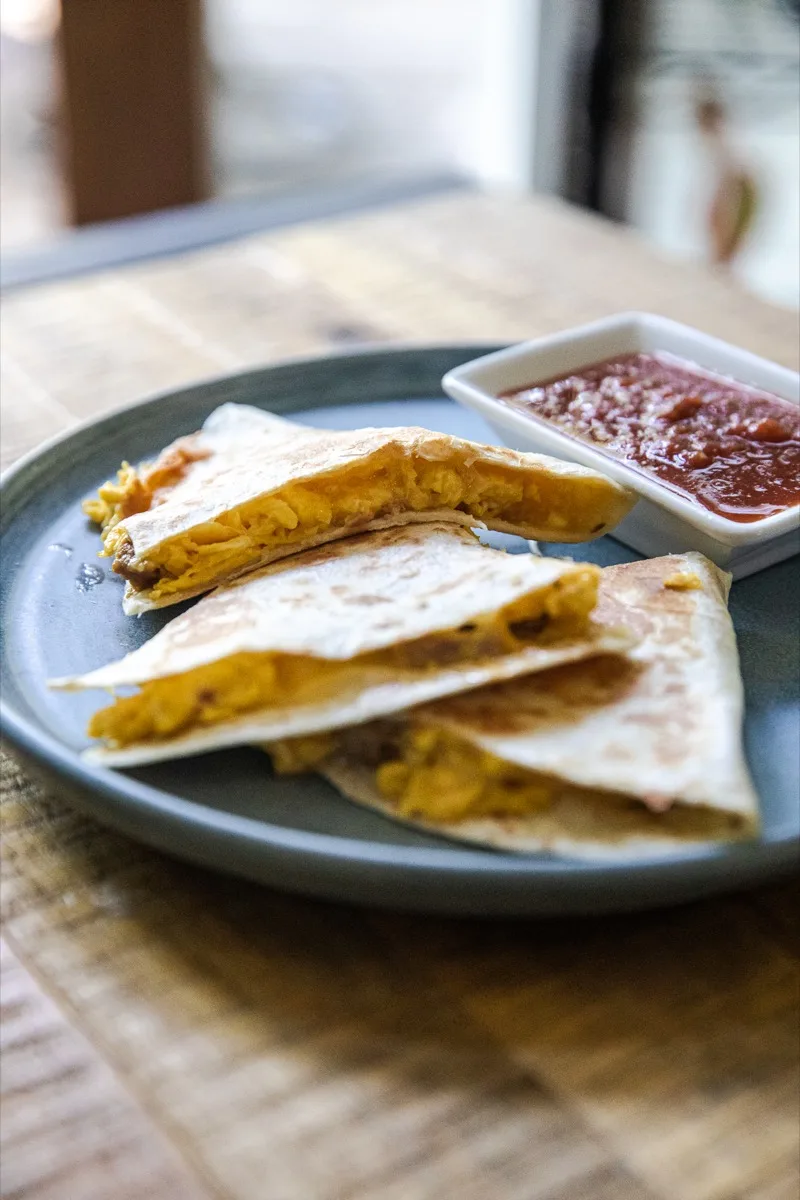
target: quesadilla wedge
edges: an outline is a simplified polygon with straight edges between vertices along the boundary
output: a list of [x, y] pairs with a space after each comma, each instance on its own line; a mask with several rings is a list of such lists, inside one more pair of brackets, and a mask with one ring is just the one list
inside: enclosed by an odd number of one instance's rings
[[461, 526], [441, 522], [398, 527], [342, 540], [271, 565], [207, 596], [122, 660], [79, 677], [54, 681], [52, 686], [68, 689], [137, 687], [94, 715], [88, 732], [107, 746], [95, 756], [112, 765], [127, 765], [187, 755], [219, 747], [314, 733], [367, 720], [443, 695], [630, 644], [630, 635], [604, 628], [601, 637], [590, 621], [600, 573], [594, 566], [492, 550]]
[[626, 489], [594, 471], [543, 456], [488, 446], [417, 428], [332, 431], [301, 426], [248, 406], [226, 404], [211, 414], [200, 431], [175, 441], [151, 464], [135, 468], [124, 463], [116, 479], [100, 487], [97, 497], [84, 502], [84, 512], [102, 527], [103, 553], [113, 559], [113, 570], [127, 579], [123, 608], [130, 614], [174, 604], [282, 557], [358, 532], [413, 522], [446, 519], [529, 537], [577, 543], [603, 535], [629, 511], [635, 498]]
[[358, 730], [266, 746], [279, 772], [317, 768], [347, 796], [393, 816], [450, 837], [519, 852], [546, 849], [574, 856], [637, 855], [752, 835], [758, 828], [757, 801], [745, 764], [741, 742], [742, 692], [734, 634], [726, 606], [729, 578], [700, 555], [692, 553], [607, 568], [602, 575], [597, 620], [630, 625], [641, 639], [628, 655], [603, 655], [435, 702]]

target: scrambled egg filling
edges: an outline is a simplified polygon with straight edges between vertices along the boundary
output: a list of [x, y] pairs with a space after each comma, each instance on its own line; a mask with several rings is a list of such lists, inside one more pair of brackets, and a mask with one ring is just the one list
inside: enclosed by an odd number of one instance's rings
[[338, 749], [338, 733], [324, 733], [298, 737], [264, 744], [264, 749], [269, 753], [274, 769], [280, 774], [300, 774], [314, 769], [320, 765]]
[[[651, 808], [645, 796], [644, 803], [626, 794], [579, 786], [502, 760], [442, 726], [410, 723], [380, 737], [374, 777], [377, 789], [401, 817], [423, 819], [444, 825], [481, 817], [519, 817], [546, 810], [560, 801], [601, 807], [600, 812], [634, 819], [638, 828], [659, 828], [666, 820], [673, 835], [694, 838], [700, 836], [740, 836], [747, 829], [740, 814], [713, 812], [703, 807], [673, 806], [667, 796], [658, 810]], [[345, 754], [353, 752], [369, 763], [370, 733], [357, 730], [295, 738], [266, 745], [278, 773], [298, 773], [321, 767], [328, 758], [344, 749]]]
[[[404, 727], [376, 770], [375, 779], [379, 792], [394, 805], [399, 815], [447, 823], [471, 817], [523, 815], [548, 807], [565, 788], [556, 781], [502, 760], [444, 729], [426, 725]], [[328, 734], [283, 740], [267, 746], [276, 771], [283, 774], [299, 773], [316, 768], [339, 749], [340, 735]]]
[[115, 480], [109, 480], [99, 488], [96, 497], [86, 500], [82, 503], [82, 510], [92, 521], [101, 526], [104, 543], [106, 539], [106, 533], [123, 518], [148, 509], [152, 501], [152, 496], [136, 469], [127, 462], [123, 462]]
[[350, 685], [357, 686], [376, 672], [395, 678], [508, 654], [534, 642], [538, 645], [581, 631], [595, 603], [599, 570], [588, 565], [571, 572], [548, 587], [521, 598], [499, 612], [470, 621], [464, 625], [342, 661], [278, 653], [240, 653], [193, 670], [144, 683], [135, 695], [122, 698], [96, 713], [89, 724], [89, 734], [118, 746], [174, 736], [272, 706], [302, 704], [343, 694]]
[[[465, 511], [488, 523], [530, 524], [530, 511], [541, 499], [539, 487], [523, 472], [493, 464], [468, 463], [465, 456], [444, 463], [390, 451], [363, 463], [357, 463], [335, 476], [289, 484], [271, 494], [257, 498], [160, 544], [143, 559], [132, 559], [130, 540], [119, 524], [122, 517], [149, 507], [141, 492], [148, 481], [125, 464], [117, 480], [101, 487], [98, 498], [83, 505], [89, 516], [103, 525], [104, 555], [116, 557], [115, 566], [139, 591], [147, 587], [153, 599], [205, 585], [233, 574], [261, 560], [267, 550], [318, 538], [329, 530], [361, 526], [370, 521], [409, 511], [431, 511], [443, 508]], [[550, 523], [567, 529], [576, 515], [569, 508], [580, 502], [572, 499], [569, 489], [562, 489], [558, 502], [563, 511], [550, 516]]]
[[602, 805], [601, 812], [634, 815], [638, 826], [656, 829], [667, 819], [672, 834], [683, 837], [711, 836], [738, 837], [746, 830], [741, 814], [716, 812], [701, 806], [676, 805], [665, 795], [658, 809], [650, 808], [648, 796], [640, 801], [629, 795], [572, 784], [500, 759], [443, 727], [421, 725], [405, 727], [393, 752], [377, 767], [376, 782], [379, 792], [396, 807], [398, 815], [446, 824], [481, 817], [518, 817], [546, 809], [561, 801], [586, 805]]
[[412, 727], [404, 731], [397, 757], [383, 763], [377, 768], [376, 781], [380, 793], [395, 805], [399, 814], [408, 817], [425, 817], [434, 821], [449, 822], [482, 815], [520, 815], [548, 807], [557, 796], [559, 785], [538, 774], [504, 761], [445, 730], [429, 726]]
[[694, 572], [675, 572], [664, 580], [663, 586], [668, 589], [675, 590], [701, 590], [703, 586], [702, 579]]
[[124, 518], [149, 510], [160, 491], [179, 482], [190, 464], [208, 456], [208, 452], [199, 448], [191, 435], [174, 444], [152, 464], [145, 464], [137, 469], [123, 462], [115, 480], [108, 481], [99, 488], [97, 497], [84, 501], [81, 508], [90, 519], [101, 526], [104, 543], [111, 535], [111, 530]]

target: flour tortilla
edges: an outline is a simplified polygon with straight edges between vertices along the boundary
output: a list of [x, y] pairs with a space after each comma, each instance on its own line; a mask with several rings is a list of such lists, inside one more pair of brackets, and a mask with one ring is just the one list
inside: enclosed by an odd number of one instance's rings
[[[492, 614], [532, 592], [546, 593], [587, 565], [499, 551], [481, 544], [472, 532], [447, 522], [396, 527], [339, 541], [266, 567], [210, 594], [122, 660], [83, 675], [52, 681], [51, 686], [66, 690], [115, 689], [180, 674], [245, 652], [289, 654], [342, 662], [439, 633]], [[632, 644], [629, 633], [604, 625], [558, 641], [546, 634], [514, 654], [411, 671], [372, 665], [350, 674], [347, 690], [281, 709], [270, 707], [162, 740], [91, 752], [94, 760], [121, 767], [188, 755], [224, 746], [262, 742], [356, 724], [442, 696]]]
[[[532, 478], [543, 491], [538, 505], [532, 505], [526, 521], [492, 520], [491, 529], [527, 537], [572, 542], [587, 541], [609, 531], [630, 509], [636, 497], [620, 485], [587, 468], [540, 455], [527, 454], [501, 447], [485, 446], [415, 427], [337, 431], [305, 427], [252, 407], [227, 403], [212, 413], [199, 431], [166, 448], [160, 457], [165, 460], [177, 445], [203, 456], [189, 463], [179, 481], [160, 490], [151, 509], [124, 518], [117, 527], [129, 536], [133, 549], [133, 568], [166, 541], [292, 483], [321, 479], [333, 485], [343, 470], [358, 462], [379, 464], [400, 456], [450, 464], [465, 455], [467, 461], [498, 465]], [[447, 507], [416, 513], [398, 496], [398, 511], [371, 521], [364, 518], [346, 526], [330, 527], [301, 541], [271, 546], [239, 573], [351, 534], [401, 524], [446, 519], [473, 527], [484, 527], [475, 515]], [[129, 581], [122, 606], [131, 615], [178, 603], [232, 577], [228, 577], [156, 598], [148, 587], [137, 591]], [[565, 524], [565, 509], [573, 515]]]
[[[641, 641], [625, 656], [598, 657], [425, 706], [400, 718], [414, 724], [443, 727], [498, 758], [580, 787], [600, 790], [597, 798], [565, 797], [544, 811], [520, 817], [484, 817], [446, 824], [420, 818], [410, 822], [448, 837], [517, 852], [546, 850], [577, 857], [640, 856], [753, 835], [759, 827], [757, 798], [747, 771], [741, 740], [743, 698], [734, 633], [726, 605], [729, 578], [699, 554], [691, 553], [611, 567], [604, 571], [596, 617], [600, 622], [628, 624]], [[322, 771], [345, 795], [398, 819], [396, 809], [376, 789], [373, 770], [351, 752], [338, 755]], [[675, 590], [664, 582], [694, 575], [702, 585], [699, 589]]]

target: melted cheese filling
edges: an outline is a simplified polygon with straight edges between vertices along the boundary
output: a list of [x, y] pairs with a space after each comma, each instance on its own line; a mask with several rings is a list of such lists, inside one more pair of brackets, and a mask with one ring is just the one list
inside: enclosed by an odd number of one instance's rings
[[[560, 793], [582, 791], [505, 761], [442, 728], [410, 725], [403, 728], [375, 772], [375, 783], [381, 795], [392, 802], [399, 816], [420, 817], [436, 822], [448, 823], [476, 816], [507, 816], [527, 814], [550, 806]], [[267, 747], [277, 773], [294, 774], [317, 768], [340, 749], [342, 735], [328, 734], [295, 738], [271, 743]]]
[[657, 830], [666, 824], [674, 837], [737, 837], [744, 831], [744, 822], [740, 814], [719, 812], [699, 805], [672, 804], [667, 797], [661, 811], [650, 810], [640, 799], [622, 793], [581, 786], [505, 761], [447, 729], [431, 725], [405, 726], [394, 753], [377, 767], [375, 781], [380, 794], [392, 803], [400, 816], [447, 824], [483, 817], [519, 817], [547, 809], [560, 802], [591, 808], [605, 815], [610, 829], [619, 828], [618, 821], [635, 821], [638, 828]]
[[115, 480], [109, 480], [100, 487], [96, 497], [83, 501], [82, 510], [92, 521], [101, 526], [104, 546], [111, 528], [123, 518], [148, 509], [152, 501], [152, 491], [145, 486], [142, 476], [128, 462], [123, 462]]
[[[156, 600], [176, 592], [205, 587], [259, 563], [273, 549], [323, 538], [328, 531], [360, 528], [369, 522], [401, 513], [451, 509], [466, 512], [480, 521], [530, 527], [533, 513], [547, 509], [549, 527], [573, 531], [587, 524], [586, 504], [575, 498], [575, 489], [558, 486], [558, 498], [542, 498], [540, 487], [525, 472], [486, 463], [468, 463], [454, 454], [450, 462], [429, 461], [417, 456], [402, 456], [393, 461], [393, 452], [386, 452], [366, 463], [357, 463], [335, 475], [290, 485], [239, 506], [164, 542], [132, 562], [133, 572], [127, 572], [134, 587]], [[116, 480], [101, 487], [98, 500], [85, 503], [85, 512], [104, 526], [104, 555], [115, 556], [127, 540], [119, 512], [142, 511], [141, 479], [127, 466]]]
[[416, 676], [459, 664], [507, 655], [532, 644], [541, 645], [580, 632], [596, 602], [598, 573], [594, 567], [576, 568], [549, 587], [524, 596], [497, 613], [478, 618], [458, 627], [342, 661], [278, 653], [240, 653], [195, 669], [144, 683], [135, 695], [119, 699], [93, 716], [88, 733], [118, 746], [179, 735], [264, 708], [317, 702], [363, 686], [372, 680]]
[[376, 770], [376, 783], [381, 794], [395, 805], [399, 814], [408, 817], [420, 817], [445, 823], [478, 816], [522, 815], [549, 807], [564, 788], [555, 781], [504, 761], [445, 730], [427, 726], [411, 727], [403, 731], [398, 756], [381, 764]]
[[[667, 825], [672, 835], [679, 837], [738, 837], [746, 829], [741, 815], [714, 811], [702, 806], [673, 805], [661, 812], [649, 810], [640, 800], [622, 793], [579, 786], [503, 760], [444, 727], [413, 723], [394, 727], [394, 732], [380, 739], [374, 781], [380, 796], [389, 801], [398, 816], [446, 825], [479, 818], [514, 818], [547, 810], [560, 801], [593, 809], [603, 817], [606, 833], [629, 829], [632, 821], [640, 832], [650, 828], [655, 831]], [[283, 740], [265, 746], [278, 773], [298, 773], [323, 767], [326, 760], [342, 751], [357, 754], [370, 744], [369, 731], [357, 730]]]

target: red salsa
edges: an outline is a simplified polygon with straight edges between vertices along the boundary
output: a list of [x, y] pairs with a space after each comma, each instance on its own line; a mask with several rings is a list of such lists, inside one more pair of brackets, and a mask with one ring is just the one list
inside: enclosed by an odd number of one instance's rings
[[715, 513], [736, 522], [754, 522], [800, 504], [800, 407], [769, 393], [708, 372], [690, 362], [665, 354], [636, 353], [585, 366], [567, 377], [524, 387], [499, 397], [510, 406], [542, 420], [654, 476]]

